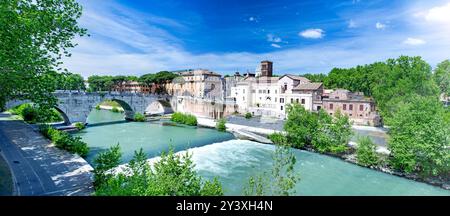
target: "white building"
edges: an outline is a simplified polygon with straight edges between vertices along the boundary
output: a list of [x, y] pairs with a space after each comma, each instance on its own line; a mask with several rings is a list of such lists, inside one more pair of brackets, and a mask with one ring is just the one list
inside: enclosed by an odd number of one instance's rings
[[321, 101], [321, 96], [323, 91], [323, 87], [322, 83], [312, 83], [307, 79], [303, 77], [291, 75], [285, 75], [281, 77], [272, 77], [272, 63], [264, 60], [261, 64], [262, 71], [260, 77], [248, 77], [237, 83], [236, 86], [231, 88], [231, 96], [234, 97], [240, 113], [244, 113], [249, 112], [255, 115], [269, 116], [282, 119], [286, 118], [286, 106], [292, 103], [298, 103], [303, 105], [308, 110], [313, 110], [315, 111], [322, 108]]

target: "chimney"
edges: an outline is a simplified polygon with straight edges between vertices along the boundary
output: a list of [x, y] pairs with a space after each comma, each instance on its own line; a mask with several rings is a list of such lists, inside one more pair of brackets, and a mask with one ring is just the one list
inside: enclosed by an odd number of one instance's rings
[[273, 73], [273, 62], [269, 61], [265, 60], [267, 61], [262, 61], [261, 64], [261, 76], [266, 77], [272, 77]]

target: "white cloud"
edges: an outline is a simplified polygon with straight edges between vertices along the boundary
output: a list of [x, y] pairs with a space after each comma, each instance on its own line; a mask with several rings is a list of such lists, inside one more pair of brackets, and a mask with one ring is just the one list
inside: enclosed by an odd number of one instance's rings
[[355, 21], [351, 19], [348, 23], [348, 28], [356, 28], [357, 26]]
[[321, 29], [307, 29], [299, 33], [299, 35], [305, 38], [318, 39], [323, 37], [324, 35], [324, 31]]
[[378, 21], [375, 25], [376, 29], [381, 29], [381, 30], [386, 28], [386, 25], [379, 22]]
[[281, 38], [276, 36], [272, 34], [267, 34], [267, 41], [269, 42], [273, 42], [278, 43], [282, 41], [282, 40]]
[[425, 19], [428, 21], [432, 21], [437, 22], [446, 23], [450, 24], [450, 2], [445, 5], [437, 7], [431, 8], [425, 15]]
[[281, 46], [277, 44], [273, 43], [272, 42], [271, 46], [277, 48], [281, 48]]
[[424, 44], [427, 42], [421, 39], [415, 38], [408, 38], [402, 42], [405, 44], [410, 45], [411, 45], [415, 46]]

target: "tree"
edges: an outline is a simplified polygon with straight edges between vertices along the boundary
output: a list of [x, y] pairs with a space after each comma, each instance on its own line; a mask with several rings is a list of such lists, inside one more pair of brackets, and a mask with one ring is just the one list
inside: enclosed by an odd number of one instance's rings
[[351, 125], [347, 116], [343, 115], [339, 110], [335, 113], [333, 117], [329, 116], [324, 110], [320, 110], [318, 116], [317, 130], [314, 133], [312, 140], [312, 146], [320, 152], [342, 153], [348, 149], [347, 145], [349, 141], [352, 134]]
[[168, 153], [163, 153], [159, 161], [155, 162], [152, 167], [146, 160], [148, 158], [141, 148], [140, 150], [135, 152], [133, 159], [126, 166], [122, 172], [110, 176], [106, 179], [105, 183], [95, 190], [97, 195], [103, 195], [154, 196], [197, 196], [202, 195], [206, 196], [219, 195], [223, 195], [223, 191], [220, 182], [216, 179], [209, 181], [203, 180], [194, 169], [194, 165], [190, 154], [175, 155], [172, 148]]
[[57, 79], [57, 84], [56, 89], [59, 90], [75, 90], [82, 91], [86, 89], [84, 83], [84, 79], [80, 74], [64, 73], [60, 73], [62, 74], [57, 74], [56, 81]]
[[222, 118], [217, 122], [216, 127], [216, 129], [219, 131], [225, 132], [226, 130], [226, 119]]
[[356, 152], [357, 163], [363, 166], [369, 167], [372, 166], [376, 166], [380, 162], [380, 158], [376, 152], [376, 146], [369, 137], [365, 136], [366, 137], [360, 137], [358, 140], [358, 144]]
[[94, 170], [94, 185], [96, 188], [100, 188], [105, 184], [106, 184], [108, 179], [112, 177], [113, 175], [112, 173], [108, 171], [115, 167], [116, 167], [120, 164], [122, 155], [119, 144], [118, 144], [109, 148], [107, 151], [99, 153], [94, 160], [95, 167]]
[[396, 111], [401, 105], [403, 101], [408, 101], [414, 95], [438, 97], [438, 88], [432, 78], [431, 68], [432, 67], [419, 57], [414, 57], [402, 56], [396, 59], [388, 59], [385, 67], [378, 71], [376, 78], [377, 82], [373, 86], [373, 94], [383, 117], [386, 123], [389, 124], [391, 119]]
[[424, 175], [431, 175], [448, 174], [450, 170], [450, 125], [446, 123], [443, 117], [444, 113], [444, 109], [441, 103], [434, 97], [413, 96], [410, 101], [401, 105], [393, 117], [390, 132], [389, 130], [390, 138], [388, 144], [391, 155], [390, 163], [393, 167], [409, 173], [414, 172], [418, 172]]
[[307, 111], [303, 106], [293, 103], [295, 104], [290, 104], [287, 108], [288, 116], [284, 126], [285, 131], [287, 132], [287, 136], [289, 143], [293, 143], [293, 147], [300, 148], [306, 145], [311, 145], [312, 136], [317, 128], [317, 116]]
[[288, 196], [296, 193], [295, 186], [300, 179], [295, 170], [296, 158], [291, 147], [288, 143], [286, 138], [281, 134], [272, 134], [271, 136], [276, 144], [275, 149], [272, 155], [273, 164], [272, 165], [272, 169], [270, 174], [265, 172], [260, 175], [250, 177], [248, 182], [244, 189], [244, 195], [249, 196], [254, 195], [258, 196], [269, 195]]
[[57, 100], [52, 94], [56, 88], [55, 74], [65, 71], [62, 67], [62, 57], [70, 57], [69, 49], [77, 45], [71, 41], [76, 37], [86, 35], [86, 30], [78, 26], [77, 20], [81, 17], [82, 9], [80, 5], [74, 0], [42, 0], [38, 1], [26, 0], [13, 0], [11, 1], [0, 1], [0, 109], [4, 107], [5, 103], [9, 100], [14, 99], [28, 99], [35, 103], [39, 109], [43, 111], [48, 110], [56, 104]]
[[319, 74], [309, 74], [299, 75], [302, 76], [308, 79], [312, 82], [324, 82], [324, 81], [327, 76], [327, 75], [321, 73]]
[[450, 96], [450, 60], [445, 60], [437, 65], [436, 69], [434, 71], [434, 79], [439, 87], [441, 92], [448, 96]]

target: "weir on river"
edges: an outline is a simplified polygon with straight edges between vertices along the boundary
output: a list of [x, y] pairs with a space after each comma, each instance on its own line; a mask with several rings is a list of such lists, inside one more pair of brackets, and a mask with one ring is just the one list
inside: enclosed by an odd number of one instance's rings
[[[193, 154], [192, 158], [196, 165], [196, 170], [206, 178], [218, 177], [223, 186], [226, 195], [242, 195], [243, 188], [249, 177], [266, 172], [271, 173], [273, 145], [262, 144], [246, 140], [237, 140], [232, 134], [206, 128], [164, 126], [159, 122], [130, 122], [121, 124], [107, 124], [102, 126], [88, 127], [78, 134], [92, 148], [87, 159], [90, 164], [97, 153], [119, 143], [123, 153], [123, 163], [127, 162], [132, 158], [134, 151], [142, 147], [150, 158], [157, 156], [163, 151], [167, 151], [171, 145], [177, 152], [186, 150]], [[450, 195], [450, 191], [429, 185], [361, 167], [329, 156], [293, 149], [297, 159], [296, 169], [300, 177], [300, 181], [296, 184], [296, 194], [301, 195], [446, 195]], [[88, 119], [89, 124], [108, 121], [117, 121], [123, 119], [123, 114], [102, 110], [93, 110]]]

